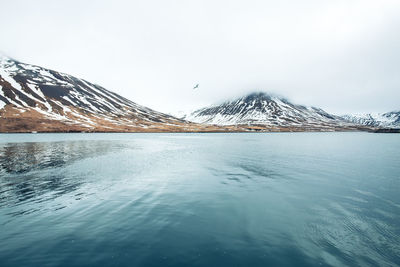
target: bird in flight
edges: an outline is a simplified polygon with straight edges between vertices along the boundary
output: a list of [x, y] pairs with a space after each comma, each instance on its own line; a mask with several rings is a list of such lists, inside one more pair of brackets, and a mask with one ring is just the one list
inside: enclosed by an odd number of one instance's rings
[[199, 84], [196, 84], [193, 88], [193, 89], [197, 89], [199, 86]]

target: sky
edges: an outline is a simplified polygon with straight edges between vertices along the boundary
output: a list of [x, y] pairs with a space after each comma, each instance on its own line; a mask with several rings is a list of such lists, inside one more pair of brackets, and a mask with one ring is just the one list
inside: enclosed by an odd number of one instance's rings
[[[0, 36], [0, 52], [18, 60], [70, 74], [100, 85], [137, 103], [167, 113], [192, 110], [241, 96], [254, 91], [264, 91], [283, 96], [295, 103], [319, 107], [336, 114], [376, 112], [385, 112], [400, 109], [400, 0], [282, 0], [278, 1], [230, 0], [179, 1], [169, 0], [123, 1], [31, 0], [0, 0], [1, 11]], [[192, 89], [198, 83], [200, 88]]]

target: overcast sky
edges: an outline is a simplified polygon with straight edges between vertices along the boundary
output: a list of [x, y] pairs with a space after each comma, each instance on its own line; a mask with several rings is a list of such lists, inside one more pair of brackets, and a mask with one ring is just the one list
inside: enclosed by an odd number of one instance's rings
[[[0, 51], [23, 62], [35, 64], [77, 76], [101, 85], [138, 103], [163, 112], [173, 112], [192, 109], [215, 103], [253, 91], [265, 91], [281, 95], [296, 103], [317, 106], [334, 113], [363, 112], [382, 112], [400, 109], [400, 0], [322, 0], [238, 1], [230, 0], [192, 1], [188, 0], [176, 1], [138, 1], [24, 0], [0, 0], [1, 11], [0, 36]], [[197, 83], [201, 84], [197, 90], [191, 89]]]

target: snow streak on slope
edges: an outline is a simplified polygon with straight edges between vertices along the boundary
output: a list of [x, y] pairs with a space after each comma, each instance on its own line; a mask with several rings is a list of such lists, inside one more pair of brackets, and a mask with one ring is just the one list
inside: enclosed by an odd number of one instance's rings
[[327, 113], [321, 109], [313, 107], [307, 107], [293, 104], [282, 98], [263, 93], [253, 93], [232, 101], [228, 101], [220, 105], [216, 105], [198, 110], [184, 117], [184, 119], [194, 122], [221, 125], [259, 125], [293, 127], [327, 127], [337, 125], [347, 125], [341, 118]]
[[146, 127], [154, 123], [160, 123], [171, 124], [182, 123], [182, 121], [168, 115], [160, 113], [137, 104], [131, 101], [90, 82], [62, 73], [36, 66], [22, 63], [4, 56], [0, 56], [0, 110], [9, 107], [22, 113], [26, 111], [39, 113], [46, 119], [62, 121], [63, 123], [76, 124], [90, 128], [102, 123], [108, 122], [114, 125], [126, 125], [142, 127]]

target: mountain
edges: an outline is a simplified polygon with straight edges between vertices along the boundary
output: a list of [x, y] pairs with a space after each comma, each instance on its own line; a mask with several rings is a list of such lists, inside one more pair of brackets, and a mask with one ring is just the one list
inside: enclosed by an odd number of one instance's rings
[[153, 110], [137, 104], [100, 86], [67, 74], [20, 62], [4, 56], [0, 56], [0, 132], [55, 131], [108, 131], [119, 132], [164, 131], [187, 131], [216, 130], [208, 126], [197, 125]]
[[296, 105], [283, 98], [263, 93], [253, 93], [237, 99], [195, 111], [179, 119], [170, 115], [161, 113], [135, 103], [98, 85], [70, 75], [29, 64], [23, 63], [5, 56], [0, 56], [0, 132], [72, 132], [76, 131], [103, 132], [194, 132], [227, 131], [304, 131], [363, 130], [376, 127], [389, 126], [399, 123], [399, 112], [384, 113], [379, 119], [371, 116], [374, 120], [363, 120], [350, 117], [339, 117], [328, 113], [319, 108]]
[[376, 127], [389, 128], [400, 128], [400, 111], [392, 111], [392, 112], [372, 114], [362, 114], [346, 115], [340, 116], [344, 119], [350, 122], [363, 125]]
[[356, 129], [358, 126], [346, 121], [340, 117], [330, 114], [319, 108], [302, 106], [294, 104], [283, 98], [262, 92], [250, 94], [230, 101], [197, 110], [181, 118], [198, 123], [203, 123], [217, 125], [239, 125], [258, 126], [262, 128], [268, 127], [273, 129], [278, 128], [298, 130], [323, 130]]

